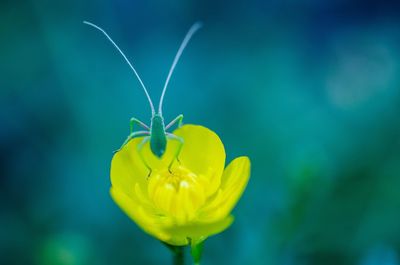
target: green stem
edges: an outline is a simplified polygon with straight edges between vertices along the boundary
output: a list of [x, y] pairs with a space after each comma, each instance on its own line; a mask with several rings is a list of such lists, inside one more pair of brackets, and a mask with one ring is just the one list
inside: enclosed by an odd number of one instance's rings
[[193, 258], [194, 264], [195, 265], [200, 265], [201, 258], [202, 256], [204, 241], [201, 242], [196, 244], [191, 244], [191, 254]]
[[175, 247], [175, 251], [173, 253], [174, 256], [173, 257], [174, 263], [172, 264], [177, 265], [184, 265], [184, 248], [182, 247]]
[[174, 246], [167, 243], [161, 241], [171, 252], [173, 256], [173, 264], [176, 265], [184, 265], [184, 246]]

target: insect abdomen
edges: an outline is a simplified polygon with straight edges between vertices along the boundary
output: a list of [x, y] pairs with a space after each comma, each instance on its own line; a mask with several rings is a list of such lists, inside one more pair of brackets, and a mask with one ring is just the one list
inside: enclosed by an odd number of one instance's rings
[[159, 115], [155, 114], [152, 120], [151, 128], [150, 145], [151, 150], [153, 154], [160, 158], [164, 153], [166, 149], [167, 141], [164, 124], [163, 118]]

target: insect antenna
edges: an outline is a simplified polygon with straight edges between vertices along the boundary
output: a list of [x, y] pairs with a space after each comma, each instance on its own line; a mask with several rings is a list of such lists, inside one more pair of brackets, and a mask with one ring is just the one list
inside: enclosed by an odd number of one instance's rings
[[93, 27], [97, 29], [103, 33], [113, 45], [119, 52], [123, 57], [134, 73], [135, 75], [138, 79], [142, 87], [143, 88], [150, 105], [152, 113], [152, 116], [154, 116], [155, 112], [154, 106], [149, 94], [144, 84], [139, 75], [133, 66], [125, 55], [119, 47], [112, 39], [103, 29], [96, 25], [92, 23], [87, 21], [83, 21], [83, 23]]
[[162, 115], [162, 107], [163, 101], [168, 84], [170, 80], [172, 74], [179, 59], [182, 54], [183, 51], [194, 33], [202, 27], [202, 23], [200, 22], [196, 22], [196, 23], [192, 25], [188, 32], [186, 34], [176, 54], [171, 67], [168, 74], [166, 81], [164, 85], [160, 99], [158, 113]]

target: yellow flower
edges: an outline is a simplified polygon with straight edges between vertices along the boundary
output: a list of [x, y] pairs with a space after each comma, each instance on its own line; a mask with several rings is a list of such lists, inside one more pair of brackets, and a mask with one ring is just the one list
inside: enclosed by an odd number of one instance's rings
[[[167, 150], [161, 159], [157, 159], [151, 152], [148, 144], [145, 144], [141, 152], [143, 159], [139, 156], [138, 146], [144, 138], [137, 138], [133, 139], [114, 155], [111, 165], [111, 194], [114, 200], [125, 213], [147, 233], [169, 244], [179, 246], [201, 242], [209, 236], [223, 231], [234, 221], [230, 213], [246, 187], [250, 173], [250, 160], [246, 157], [239, 157], [233, 160], [224, 171], [225, 161], [225, 152], [223, 144], [217, 135], [205, 127], [193, 125], [185, 125], [174, 131], [174, 134], [183, 138], [184, 142], [179, 157], [175, 159], [178, 142], [173, 140], [168, 140]], [[151, 167], [151, 175], [147, 168], [143, 160]], [[173, 160], [172, 168], [168, 167]]]

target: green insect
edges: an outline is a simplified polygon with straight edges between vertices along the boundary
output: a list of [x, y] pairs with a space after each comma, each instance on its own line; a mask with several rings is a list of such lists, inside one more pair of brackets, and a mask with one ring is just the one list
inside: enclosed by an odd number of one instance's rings
[[[202, 27], [200, 22], [193, 24], [185, 36], [175, 56], [162, 91], [159, 103], [158, 111], [156, 113], [153, 103], [145, 86], [137, 72], [126, 56], [119, 47], [103, 29], [96, 25], [90, 22], [84, 21], [84, 23], [97, 29], [102, 32], [119, 52], [130, 67], [139, 81], [149, 102], [152, 114], [150, 126], [149, 126], [135, 118], [131, 118], [130, 123], [130, 133], [128, 137], [121, 147], [121, 148], [131, 140], [136, 137], [144, 137], [143, 141], [138, 146], [139, 154], [147, 167], [151, 170], [141, 155], [141, 151], [144, 145], [148, 142], [150, 142], [150, 148], [152, 153], [159, 158], [161, 158], [165, 152], [167, 147], [167, 139], [175, 140], [179, 142], [179, 146], [174, 157], [177, 158], [184, 143], [182, 138], [166, 131], [175, 124], [178, 123], [178, 127], [182, 126], [183, 114], [179, 115], [169, 123], [165, 125], [162, 113], [162, 105], [166, 90], [172, 74], [178, 61], [184, 49], [195, 32]], [[135, 131], [135, 126], [140, 126], [143, 130]], [[171, 161], [170, 167], [173, 161]]]

